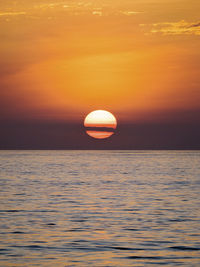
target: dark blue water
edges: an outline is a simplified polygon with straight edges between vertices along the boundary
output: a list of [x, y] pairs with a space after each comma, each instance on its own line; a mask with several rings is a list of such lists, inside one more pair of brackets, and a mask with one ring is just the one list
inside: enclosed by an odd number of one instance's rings
[[156, 266], [160, 265], [177, 266], [200, 266], [200, 151], [78, 151], [0, 151], [0, 262], [0, 266]]

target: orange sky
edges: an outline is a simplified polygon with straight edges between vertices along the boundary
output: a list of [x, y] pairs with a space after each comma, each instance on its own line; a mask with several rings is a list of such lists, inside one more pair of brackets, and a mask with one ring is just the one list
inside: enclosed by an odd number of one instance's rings
[[59, 1], [51, 0], [19, 0], [17, 1], [1, 1], [0, 6], [0, 107], [0, 119], [18, 118], [41, 119], [50, 119], [79, 121], [90, 111], [98, 109], [105, 109], [112, 112], [123, 121], [140, 121], [161, 119], [160, 114], [166, 119], [176, 112], [183, 112], [199, 110], [200, 106], [200, 23], [199, 16], [200, 4], [199, 0], [106, 0]]

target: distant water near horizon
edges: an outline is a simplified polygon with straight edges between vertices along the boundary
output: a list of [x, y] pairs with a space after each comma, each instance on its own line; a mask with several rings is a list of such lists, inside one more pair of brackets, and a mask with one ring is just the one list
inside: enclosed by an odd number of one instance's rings
[[0, 266], [100, 266], [104, 267], [115, 266], [157, 266], [161, 265], [176, 266], [200, 266], [200, 151], [101, 151], [0, 151]]

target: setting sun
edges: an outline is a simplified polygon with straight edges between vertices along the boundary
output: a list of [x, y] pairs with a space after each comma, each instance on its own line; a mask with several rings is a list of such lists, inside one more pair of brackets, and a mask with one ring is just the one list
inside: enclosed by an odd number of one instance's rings
[[84, 125], [86, 128], [86, 133], [90, 136], [98, 139], [102, 139], [110, 137], [114, 132], [117, 126], [117, 122], [116, 119], [113, 114], [107, 111], [103, 110], [97, 110], [92, 112], [87, 115], [84, 121]]

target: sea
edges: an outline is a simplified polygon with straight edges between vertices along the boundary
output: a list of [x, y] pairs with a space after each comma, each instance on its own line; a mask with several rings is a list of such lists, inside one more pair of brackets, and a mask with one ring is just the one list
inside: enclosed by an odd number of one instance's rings
[[85, 151], [71, 150], [47, 151], [0, 151], [0, 266], [57, 266], [94, 266], [108, 267], [113, 266], [200, 266], [200, 151], [117, 151], [111, 150]]

